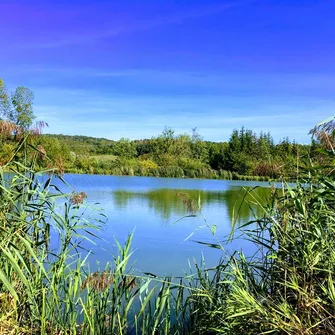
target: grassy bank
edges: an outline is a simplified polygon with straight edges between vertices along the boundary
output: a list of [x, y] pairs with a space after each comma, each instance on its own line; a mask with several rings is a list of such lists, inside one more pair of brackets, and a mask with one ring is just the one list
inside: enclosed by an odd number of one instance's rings
[[220, 170], [219, 171], [208, 168], [194, 169], [193, 170], [183, 169], [177, 166], [173, 166], [149, 168], [139, 166], [131, 167], [123, 166], [108, 168], [97, 166], [93, 163], [89, 168], [70, 168], [66, 169], [66, 173], [85, 174], [114, 175], [119, 176], [131, 176], [154, 177], [177, 178], [186, 178], [209, 179], [234, 180], [259, 181], [271, 181], [280, 180], [280, 178], [273, 178], [269, 176], [259, 176], [241, 175], [235, 172]]

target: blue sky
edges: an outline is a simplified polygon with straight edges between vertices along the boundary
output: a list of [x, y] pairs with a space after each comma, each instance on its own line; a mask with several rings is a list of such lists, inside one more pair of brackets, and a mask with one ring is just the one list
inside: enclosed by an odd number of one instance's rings
[[309, 142], [308, 131], [318, 122], [335, 114], [335, 1], [289, 0], [273, 0], [209, 1], [201, 0], [163, 1], [75, 1], [4, 1], [0, 1], [0, 75], [11, 89], [24, 84], [35, 92], [35, 113], [39, 119], [48, 122], [49, 128], [45, 132], [94, 136], [115, 139], [126, 137], [133, 139], [150, 138], [159, 134], [167, 124], [179, 133], [190, 133], [191, 128], [197, 127], [206, 140], [226, 141], [234, 128], [246, 127], [258, 131], [270, 131], [277, 141], [287, 136], [300, 142]]

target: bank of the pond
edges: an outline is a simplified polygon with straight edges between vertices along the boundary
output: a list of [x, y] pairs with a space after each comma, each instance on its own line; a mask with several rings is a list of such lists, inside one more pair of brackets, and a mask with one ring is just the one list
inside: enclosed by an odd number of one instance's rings
[[275, 178], [268, 176], [242, 175], [234, 172], [223, 170], [216, 170], [204, 168], [195, 170], [189, 170], [178, 167], [162, 167], [151, 169], [153, 168], [139, 168], [121, 167], [110, 169], [106, 169], [90, 167], [85, 169], [75, 168], [67, 168], [65, 173], [84, 174], [111, 175], [118, 176], [133, 176], [152, 177], [175, 178], [183, 178], [206, 179], [236, 180], [253, 181], [278, 181], [283, 179], [281, 178]]

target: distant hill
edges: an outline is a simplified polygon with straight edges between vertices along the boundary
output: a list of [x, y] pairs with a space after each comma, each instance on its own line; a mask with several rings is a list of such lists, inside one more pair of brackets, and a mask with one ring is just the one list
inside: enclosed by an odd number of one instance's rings
[[45, 134], [41, 136], [44, 136], [53, 139], [53, 138], [58, 140], [69, 148], [70, 151], [75, 153], [78, 155], [93, 155], [112, 154], [113, 150], [112, 149], [116, 142], [116, 141], [105, 139], [107, 138], [98, 138], [86, 136], [76, 135], [51, 134]]

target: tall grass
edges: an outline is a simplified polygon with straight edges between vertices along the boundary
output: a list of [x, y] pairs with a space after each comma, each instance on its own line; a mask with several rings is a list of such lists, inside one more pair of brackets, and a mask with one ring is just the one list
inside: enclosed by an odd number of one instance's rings
[[[87, 267], [86, 260], [90, 252], [84, 250], [85, 258], [81, 258], [83, 241], [88, 240], [93, 243], [97, 239], [96, 232], [104, 222], [105, 218], [102, 212], [97, 212], [85, 203], [85, 192], [66, 194], [61, 193], [59, 183], [66, 183], [54, 168], [37, 174], [34, 170], [34, 162], [25, 165], [18, 162], [14, 153], [12, 160], [0, 168], [0, 329], [0, 333], [42, 334], [125, 334], [132, 331], [143, 334], [169, 334], [175, 324], [172, 320], [172, 314], [178, 315], [174, 309], [176, 300], [181, 307], [180, 294], [170, 294], [176, 289], [180, 290], [169, 278], [163, 279], [135, 276], [130, 267], [131, 247], [132, 234], [128, 238], [123, 246], [116, 240], [117, 249], [109, 264], [99, 271], [91, 273]], [[17, 152], [28, 149], [22, 143], [18, 145]]]
[[[333, 132], [335, 127], [331, 119], [331, 125], [319, 125], [314, 133], [327, 144], [323, 152], [327, 157], [325, 167], [312, 167], [307, 171], [303, 171], [304, 179], [298, 180], [294, 188], [284, 183], [282, 189], [273, 189], [272, 196], [262, 204], [251, 189], [243, 199], [255, 202], [262, 207], [261, 215], [239, 227], [239, 232], [257, 247], [257, 252], [249, 259], [241, 252], [231, 254], [224, 252], [225, 243], [210, 244], [223, 254], [222, 261], [213, 269], [195, 265], [195, 272], [182, 278], [159, 278], [151, 274], [136, 277], [130, 266], [131, 252], [131, 234], [123, 246], [116, 241], [117, 249], [109, 265], [91, 274], [79, 253], [85, 239], [96, 240], [95, 232], [104, 221], [103, 213], [98, 212], [90, 218], [90, 208], [85, 206], [85, 193], [63, 194], [55, 182], [55, 171], [51, 170], [38, 174], [34, 170], [34, 164], [21, 164], [14, 158], [0, 169], [0, 333], [41, 334], [219, 334], [239, 335], [260, 334], [290, 335], [335, 334], [335, 196]], [[172, 169], [165, 172], [175, 176], [179, 170]], [[234, 213], [233, 227], [237, 221], [238, 207]], [[24, 148], [21, 143], [16, 152]], [[234, 230], [229, 238], [234, 238]]]
[[266, 215], [244, 225], [245, 236], [258, 247], [258, 251], [252, 259], [247, 259], [241, 254], [235, 255], [215, 270], [214, 281], [200, 294], [192, 294], [191, 304], [195, 319], [199, 321], [197, 329], [203, 329], [200, 334], [331, 334], [335, 332], [335, 306], [334, 301], [335, 257], [334, 245], [335, 241], [334, 208], [335, 200], [334, 196], [335, 182], [327, 177], [308, 186], [299, 184], [293, 189], [287, 187], [282, 196], [275, 196], [276, 206], [267, 208]]
[[129, 160], [106, 159], [102, 158], [101, 160], [89, 159], [84, 160], [78, 158], [75, 167], [68, 167], [66, 172], [79, 173], [99, 174], [104, 175], [118, 175], [135, 176], [156, 177], [179, 178], [219, 179], [232, 180], [268, 181], [272, 180], [270, 176], [246, 175], [241, 175], [235, 172], [223, 170], [215, 170], [208, 167], [200, 167], [190, 168], [186, 166], [143, 166], [143, 161], [133, 159]]
[[[334, 124], [332, 119], [332, 126], [326, 125], [331, 131], [326, 134], [318, 129], [322, 135], [321, 139], [327, 142], [324, 153], [329, 156], [328, 165], [324, 167], [311, 167], [307, 178], [298, 181], [295, 187], [283, 184], [283, 189], [274, 191], [273, 195], [265, 205], [255, 201], [264, 208], [265, 215], [244, 224], [241, 228], [244, 232], [244, 237], [257, 246], [258, 252], [251, 258], [247, 259], [242, 253], [233, 255], [214, 270], [213, 280], [204, 280], [202, 293], [192, 293], [188, 302], [194, 319], [197, 323], [191, 334], [292, 334], [335, 334], [335, 248], [335, 208], [334, 149], [328, 145], [334, 141]], [[199, 278], [204, 278], [204, 274], [199, 272]]]

